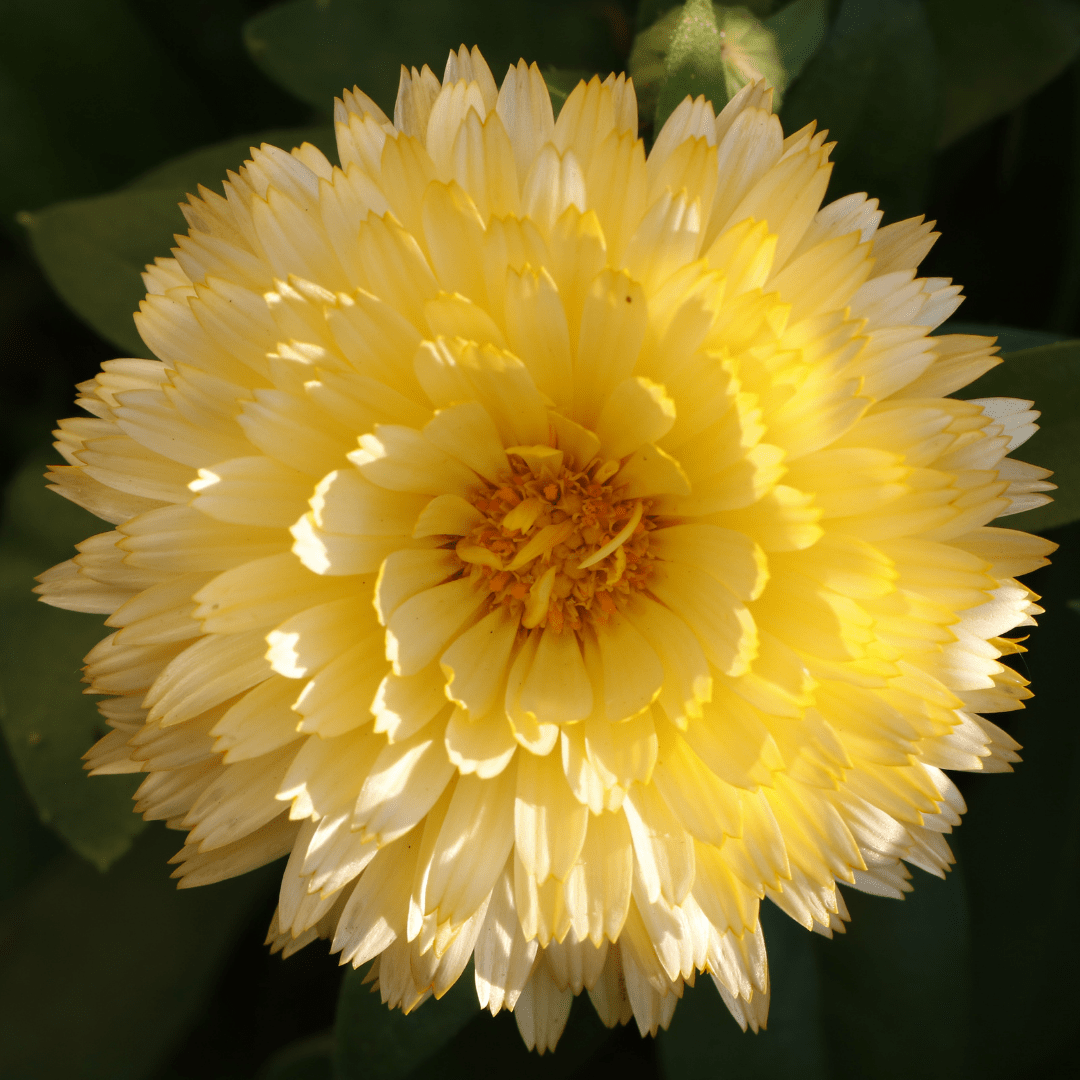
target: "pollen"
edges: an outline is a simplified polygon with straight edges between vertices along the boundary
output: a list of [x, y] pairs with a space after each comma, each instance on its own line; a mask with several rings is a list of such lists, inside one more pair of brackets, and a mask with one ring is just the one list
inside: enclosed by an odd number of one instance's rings
[[595, 460], [580, 468], [568, 464], [554, 470], [550, 465], [532, 466], [520, 455], [508, 454], [511, 468], [498, 485], [486, 484], [471, 500], [485, 520], [454, 545], [465, 572], [488, 586], [488, 607], [507, 606], [527, 630], [537, 627], [578, 632], [586, 622], [603, 625], [623, 605], [632, 591], [646, 588], [656, 555], [650, 548], [650, 535], [657, 525], [650, 500], [626, 497], [624, 485], [614, 477], [619, 463]]

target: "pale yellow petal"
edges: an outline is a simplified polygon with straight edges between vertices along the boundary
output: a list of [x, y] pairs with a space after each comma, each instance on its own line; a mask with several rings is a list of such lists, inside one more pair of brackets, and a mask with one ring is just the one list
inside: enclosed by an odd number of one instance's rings
[[472, 718], [477, 720], [487, 715], [503, 692], [508, 673], [511, 654], [516, 638], [518, 623], [505, 608], [500, 606], [458, 637], [440, 658], [440, 665], [446, 676], [446, 692], [449, 697], [466, 708]]
[[576, 636], [570, 633], [557, 633], [550, 628], [541, 632], [533, 631], [541, 637], [536, 652], [521, 688], [518, 700], [520, 709], [534, 716], [540, 724], [561, 724], [583, 719], [593, 710], [593, 693]]
[[376, 839], [381, 847], [412, 829], [430, 809], [449, 781], [454, 770], [445, 753], [442, 730], [431, 724], [409, 738], [385, 746], [374, 760], [356, 798], [351, 824], [363, 837]]
[[519, 183], [523, 183], [540, 148], [551, 139], [554, 125], [550, 96], [537, 64], [526, 65], [521, 59], [516, 66], [510, 68], [499, 90], [496, 111], [503, 121], [512, 144]]
[[575, 799], [566, 781], [559, 758], [554, 753], [542, 758], [528, 752], [519, 754], [514, 812], [515, 832], [515, 851], [530, 875], [541, 885], [551, 876], [563, 882], [579, 857], [585, 838], [589, 815], [588, 808]]
[[472, 915], [496, 883], [513, 846], [513, 802], [517, 771], [512, 765], [488, 782], [472, 775], [459, 778], [436, 844], [423, 902], [426, 913], [438, 911], [440, 921], [448, 920], [457, 925]]
[[654, 701], [664, 681], [663, 667], [654, 648], [632, 622], [619, 615], [612, 615], [606, 624], [596, 628], [596, 637], [603, 674], [603, 709], [609, 721], [618, 722], [640, 713]]
[[538, 946], [535, 940], [525, 941], [514, 905], [513, 890], [510, 874], [505, 869], [494, 886], [483, 928], [479, 936], [475, 953], [475, 977], [477, 993], [481, 1008], [487, 1008], [494, 1017], [504, 1007], [513, 1010], [532, 972]]
[[394, 613], [387, 626], [387, 656], [398, 675], [410, 675], [419, 671], [442, 652], [446, 644], [474, 614], [483, 602], [485, 594], [467, 578], [462, 578], [422, 591], [403, 603]]
[[487, 780], [499, 775], [510, 763], [519, 745], [512, 729], [504, 714], [494, 712], [476, 719], [471, 718], [467, 711], [459, 708], [454, 711], [447, 725], [445, 740], [447, 753], [451, 761], [463, 775], [474, 773], [482, 779]]

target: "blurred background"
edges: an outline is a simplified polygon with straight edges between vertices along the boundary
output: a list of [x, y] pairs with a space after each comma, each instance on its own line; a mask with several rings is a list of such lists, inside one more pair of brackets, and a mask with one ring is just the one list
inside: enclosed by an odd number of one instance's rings
[[[1077, 708], [1073, 680], [1080, 602], [1074, 523], [1080, 512], [1080, 160], [1080, 1], [1068, 0], [757, 0], [741, 10], [714, 9], [715, 26], [783, 90], [781, 115], [788, 132], [815, 118], [839, 140], [830, 198], [861, 189], [881, 198], [887, 221], [925, 212], [944, 233], [922, 270], [962, 282], [969, 298], [948, 328], [999, 334], [1008, 361], [960, 396], [1033, 396], [1045, 420], [1024, 458], [1058, 470], [1059, 502], [1008, 522], [1062, 543], [1055, 565], [1028, 578], [1048, 610], [1019, 664], [1038, 696], [1002, 723], [1025, 747], [1015, 776], [958, 776], [970, 812], [953, 840], [958, 863], [945, 883], [915, 870], [915, 892], [903, 903], [847, 893], [853, 923], [832, 942], [809, 934], [773, 909], [764, 914], [774, 985], [768, 1032], [743, 1036], [706, 978], [684, 996], [669, 1032], [642, 1041], [633, 1024], [609, 1033], [581, 997], [554, 1058], [526, 1054], [511, 1017], [479, 1015], [468, 971], [450, 995], [407, 1018], [390, 1014], [317, 942], [285, 962], [264, 947], [280, 866], [207, 888], [177, 893], [166, 864], [181, 839], [131, 814], [132, 777], [85, 778], [78, 758], [105, 729], [78, 681], [82, 657], [101, 635], [100, 619], [36, 605], [29, 580], [101, 528], [95, 518], [43, 490], [55, 418], [72, 413], [73, 386], [114, 355], [147, 355], [130, 318], [143, 292], [138, 273], [184, 225], [175, 203], [200, 182], [215, 185], [263, 139], [290, 147], [307, 138], [332, 155], [332, 97], [356, 82], [391, 112], [400, 62], [443, 68], [449, 47], [479, 43], [498, 78], [520, 54], [542, 65], [557, 109], [581, 73], [630, 70], [639, 89], [644, 139], [688, 89], [722, 101], [739, 86], [738, 63], [683, 31], [690, 4], [661, 0], [186, 0], [0, 0], [0, 468], [5, 492], [0, 557], [0, 1080], [308, 1080], [474, 1075], [512, 1068], [516, 1077], [955, 1077], [1048, 1078], [1076, 1075], [1080, 806]], [[672, 39], [690, 43], [674, 58]]]

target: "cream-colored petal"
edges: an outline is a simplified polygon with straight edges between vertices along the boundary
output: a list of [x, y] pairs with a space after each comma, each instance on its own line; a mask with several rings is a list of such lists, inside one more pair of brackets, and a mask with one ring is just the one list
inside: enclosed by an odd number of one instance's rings
[[568, 1020], [574, 994], [568, 989], [560, 991], [545, 966], [541, 964], [536, 967], [519, 998], [514, 1013], [519, 1032], [527, 1048], [542, 1054], [549, 1050], [554, 1051]]
[[653, 647], [632, 622], [617, 614], [611, 616], [605, 625], [596, 626], [596, 637], [603, 671], [604, 711], [609, 721], [618, 722], [635, 715], [648, 707], [656, 699], [664, 680], [663, 666]]
[[164, 725], [180, 723], [230, 699], [267, 678], [272, 671], [265, 657], [265, 641], [261, 631], [249, 631], [244, 633], [205, 637], [185, 650], [162, 672], [145, 699], [145, 704], [151, 709], [148, 719], [160, 721]]
[[525, 266], [518, 272], [511, 269], [506, 278], [505, 301], [505, 318], [509, 347], [525, 364], [538, 388], [561, 407], [571, 406], [573, 401], [572, 378], [572, 361], [568, 321], [558, 289], [547, 269]]
[[456, 926], [472, 915], [497, 882], [513, 845], [513, 805], [516, 770], [512, 765], [490, 781], [474, 776], [463, 776], [459, 778], [436, 844], [422, 902], [426, 913], [438, 911], [440, 921], [448, 920]]
[[724, 675], [744, 674], [757, 652], [757, 637], [756, 624], [748, 609], [713, 577], [690, 566], [674, 563], [654, 575], [651, 585], [652, 593], [694, 631], [707, 657]]
[[401, 550], [391, 553], [383, 562], [375, 585], [374, 606], [379, 619], [384, 625], [388, 625], [393, 614], [404, 602], [421, 592], [433, 588], [446, 581], [461, 570], [460, 561], [453, 552], [439, 548], [429, 549]]
[[603, 970], [594, 987], [589, 990], [589, 997], [601, 1020], [607, 1028], [613, 1028], [619, 1024], [625, 1025], [634, 1016], [627, 994], [624, 980], [619, 946], [615, 943], [609, 949]]
[[601, 82], [597, 75], [588, 81], [581, 80], [567, 97], [556, 121], [552, 141], [560, 152], [572, 150], [583, 168], [587, 169], [597, 144], [602, 141], [615, 126], [615, 96], [610, 85]]
[[465, 536], [484, 520], [479, 511], [469, 502], [457, 495], [440, 495], [431, 500], [420, 513], [412, 532], [413, 537], [445, 535]]
[[387, 734], [390, 742], [396, 742], [411, 736], [448, 707], [444, 691], [445, 681], [437, 665], [433, 663], [415, 674], [402, 676], [391, 671], [383, 677], [369, 709], [376, 717], [374, 731]]
[[459, 708], [454, 710], [447, 725], [445, 740], [447, 755], [463, 776], [474, 773], [484, 781], [497, 776], [510, 764], [519, 745], [504, 712], [494, 712], [476, 719], [471, 718], [466, 710]]
[[279, 676], [272, 676], [246, 694], [227, 710], [210, 731], [215, 736], [214, 751], [224, 754], [226, 763], [260, 756], [300, 738], [298, 727], [301, 718], [291, 709], [300, 689], [295, 681]]
[[667, 608], [642, 595], [626, 608], [625, 616], [652, 646], [663, 665], [663, 679], [657, 700], [673, 723], [680, 724], [686, 716], [700, 715], [701, 704], [711, 699], [713, 678], [707, 659], [698, 641], [686, 623]]
[[461, 80], [477, 86], [485, 107], [489, 111], [496, 106], [498, 88], [489, 67], [477, 46], [470, 49], [462, 44], [456, 52], [452, 50], [449, 54], [442, 81], [446, 85]]
[[523, 184], [541, 147], [550, 140], [554, 129], [554, 121], [549, 93], [539, 69], [535, 63], [527, 66], [521, 59], [516, 66], [510, 68], [499, 90], [496, 111], [503, 121], [513, 148], [519, 184]]
[[651, 713], [647, 711], [617, 725], [594, 713], [585, 723], [585, 746], [590, 761], [607, 786], [618, 785], [625, 791], [635, 779], [645, 784], [650, 780], [657, 756], [657, 738]]
[[680, 904], [692, 885], [695, 871], [693, 840], [654, 788], [636, 782], [627, 793], [624, 810], [633, 840], [637, 867], [641, 873], [650, 901], [654, 902], [661, 894], [669, 904]]
[[446, 692], [450, 698], [466, 708], [474, 720], [487, 715], [503, 692], [519, 623], [501, 605], [456, 639], [439, 660], [447, 681]]
[[538, 948], [536, 941], [525, 941], [515, 907], [510, 873], [505, 868], [494, 887], [483, 927], [478, 938], [474, 956], [476, 989], [481, 1008], [487, 1008], [493, 1017], [503, 1008], [513, 1010], [532, 972]]
[[441, 88], [440, 81], [426, 64], [419, 72], [415, 67], [410, 70], [402, 66], [394, 114], [394, 127], [408, 135], [425, 137], [432, 105]]
[[450, 406], [437, 410], [434, 418], [424, 427], [423, 434], [427, 440], [490, 481], [495, 482], [509, 468], [499, 433], [487, 411], [478, 402], [472, 401]]
[[382, 739], [368, 732], [358, 734], [353, 733], [332, 739], [309, 736], [295, 754], [275, 796], [278, 801], [291, 803], [290, 816], [294, 821], [340, 813], [342, 808], [350, 806], [380, 752]]
[[616, 475], [617, 482], [625, 485], [624, 496], [631, 498], [661, 495], [690, 495], [691, 485], [686, 473], [677, 460], [661, 448], [649, 443], [638, 448], [623, 464]]
[[555, 753], [542, 757], [523, 752], [518, 758], [517, 785], [514, 812], [516, 854], [529, 873], [540, 886], [551, 876], [563, 881], [578, 858], [584, 842], [589, 815], [588, 808], [575, 799], [566, 781], [559, 758]]
[[485, 591], [467, 578], [460, 578], [421, 592], [407, 600], [396, 609], [387, 626], [387, 657], [393, 665], [395, 673], [401, 675], [416, 674], [442, 652], [446, 644], [475, 614], [485, 599]]
[[290, 618], [266, 635], [267, 650], [266, 657], [274, 671], [287, 677], [298, 679], [310, 676], [353, 645], [357, 628], [364, 627], [370, 632], [375, 629], [365, 597], [347, 597], [309, 608]]
[[517, 357], [491, 346], [479, 346], [465, 341], [441, 339], [434, 343], [425, 343], [416, 355], [417, 375], [429, 396], [438, 407], [472, 399], [480, 402], [497, 427], [503, 446], [542, 444], [547, 441], [548, 429], [546, 402], [538, 390], [527, 368]]
[[643, 340], [647, 323], [645, 295], [640, 285], [622, 271], [605, 270], [592, 284], [584, 304], [574, 366], [576, 418], [587, 426], [594, 425], [608, 396], [616, 386], [632, 374]]
[[350, 453], [349, 458], [365, 478], [386, 489], [432, 496], [446, 492], [465, 494], [475, 485], [475, 476], [464, 464], [441, 451], [420, 432], [399, 425], [376, 425], [373, 433], [362, 435], [360, 439], [361, 448]]
[[521, 710], [533, 715], [541, 725], [568, 723], [586, 718], [593, 709], [593, 691], [587, 675], [578, 640], [573, 633], [557, 633], [549, 627], [543, 631], [533, 631], [541, 637], [532, 663], [522, 684], [518, 701]]
[[412, 829], [424, 817], [448, 783], [454, 770], [445, 753], [442, 730], [430, 725], [407, 739], [386, 745], [375, 760], [358, 794], [350, 827], [361, 832], [363, 837], [376, 839], [381, 847]]
[[608, 458], [617, 459], [625, 457], [643, 444], [657, 442], [669, 431], [674, 423], [676, 412], [675, 402], [665, 393], [664, 387], [645, 378], [639, 376], [626, 380], [615, 387], [607, 399], [597, 420], [596, 431], [601, 441], [602, 451]]
[[320, 577], [312, 573], [289, 551], [261, 559], [256, 559], [218, 575], [194, 594], [197, 605], [192, 617], [201, 621], [204, 633], [232, 633], [260, 628], [269, 629], [300, 610], [363, 590], [364, 580], [353, 580], [346, 584], [340, 579]]
[[295, 704], [295, 710], [302, 716], [299, 731], [318, 734], [325, 738], [333, 737], [366, 725], [372, 720], [372, 705], [386, 667], [382, 654], [382, 635], [369, 625], [363, 633], [358, 626], [356, 636], [363, 639], [339, 654], [308, 682]]
[[341, 915], [333, 938], [332, 951], [342, 953], [342, 963], [351, 962], [357, 968], [377, 956], [404, 932], [408, 894], [417, 853], [415, 845], [401, 841], [380, 850], [364, 871]]
[[764, 587], [768, 576], [767, 562], [763, 551], [746, 534], [703, 523], [691, 523], [656, 530], [650, 537], [650, 549], [664, 560], [698, 568], [716, 579], [742, 601], [757, 599]]

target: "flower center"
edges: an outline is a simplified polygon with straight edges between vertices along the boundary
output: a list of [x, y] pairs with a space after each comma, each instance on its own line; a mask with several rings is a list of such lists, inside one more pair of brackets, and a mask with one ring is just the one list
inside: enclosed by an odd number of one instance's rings
[[474, 578], [484, 578], [490, 593], [489, 604], [508, 606], [526, 629], [549, 627], [555, 631], [580, 631], [584, 620], [604, 624], [633, 590], [644, 587], [655, 556], [649, 551], [649, 535], [655, 525], [649, 514], [650, 500], [622, 497], [625, 486], [610, 483], [619, 463], [594, 461], [581, 470], [561, 465], [557, 468], [510, 453], [511, 473], [499, 486], [488, 483], [470, 500], [486, 519], [456, 544], [456, 552]]

